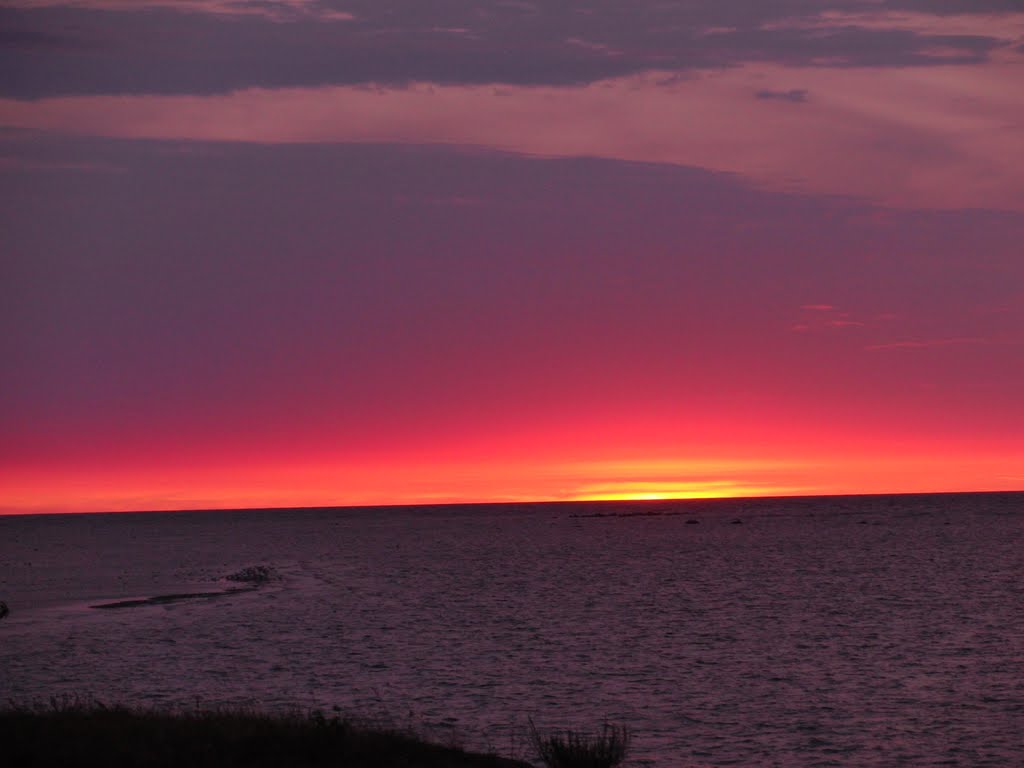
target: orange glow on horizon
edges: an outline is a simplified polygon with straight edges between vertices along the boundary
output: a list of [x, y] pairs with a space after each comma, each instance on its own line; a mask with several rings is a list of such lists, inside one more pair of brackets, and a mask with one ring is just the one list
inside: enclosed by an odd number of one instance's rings
[[463, 503], [616, 500], [620, 501], [937, 492], [1010, 491], [1024, 489], [1024, 456], [958, 456], [943, 454], [929, 456], [892, 456], [864, 455], [812, 459], [804, 457], [764, 460], [745, 458], [706, 460], [686, 458], [587, 462], [539, 462], [511, 456], [500, 461], [434, 463], [418, 462], [337, 465], [308, 463], [304, 465], [225, 466], [194, 468], [87, 471], [43, 467], [6, 472], [0, 503], [0, 514], [75, 512], [406, 505]]

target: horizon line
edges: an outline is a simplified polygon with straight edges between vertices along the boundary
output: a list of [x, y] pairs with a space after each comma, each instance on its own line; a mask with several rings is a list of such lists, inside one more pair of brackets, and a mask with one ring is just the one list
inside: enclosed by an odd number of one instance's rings
[[744, 501], [892, 497], [970, 495], [1009, 495], [1024, 494], [1024, 488], [1014, 490], [903, 491], [883, 492], [799, 494], [789, 494], [750, 496], [678, 497], [635, 499], [610, 498], [604, 499], [552, 499], [427, 502], [310, 505], [253, 507], [187, 507], [171, 509], [93, 510], [73, 511], [0, 512], [0, 517], [171, 514], [222, 512], [289, 512], [319, 510], [388, 510], [445, 507], [494, 507], [587, 504], [623, 504], [652, 505], [668, 503], [694, 503], [728, 501]]

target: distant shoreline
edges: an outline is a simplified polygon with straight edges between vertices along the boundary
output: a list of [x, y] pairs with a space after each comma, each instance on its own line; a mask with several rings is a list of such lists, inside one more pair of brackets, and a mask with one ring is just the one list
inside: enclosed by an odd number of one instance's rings
[[447, 508], [490, 508], [561, 507], [600, 505], [620, 505], [653, 506], [669, 504], [685, 504], [690, 505], [747, 502], [753, 503], [768, 502], [882, 498], [918, 498], [960, 496], [1007, 496], [1024, 495], [1024, 488], [1016, 490], [993, 490], [808, 494], [750, 496], [692, 497], [648, 499], [598, 499], [590, 500], [568, 499], [546, 499], [515, 501], [461, 501], [418, 503], [313, 505], [256, 507], [198, 507], [155, 509], [11, 512], [0, 511], [0, 518], [106, 515], [177, 514], [201, 513], [339, 511], [358, 511], [423, 510]]

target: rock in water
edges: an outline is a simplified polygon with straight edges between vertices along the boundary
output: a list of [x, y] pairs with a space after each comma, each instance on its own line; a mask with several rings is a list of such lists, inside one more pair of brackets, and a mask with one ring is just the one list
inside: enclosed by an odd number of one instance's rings
[[247, 583], [255, 585], [261, 585], [279, 578], [278, 573], [272, 568], [264, 565], [248, 566], [240, 570], [225, 577], [228, 581]]
[[9, 615], [10, 611], [6, 603], [0, 600], [0, 619], [2, 619]]

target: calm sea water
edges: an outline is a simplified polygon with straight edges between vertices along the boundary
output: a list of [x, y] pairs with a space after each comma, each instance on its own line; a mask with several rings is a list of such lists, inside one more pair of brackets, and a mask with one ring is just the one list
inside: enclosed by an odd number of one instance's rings
[[[527, 717], [542, 727], [594, 728], [605, 720], [626, 724], [634, 731], [632, 766], [1024, 766], [1024, 493], [732, 501], [132, 514], [0, 518], [0, 596], [12, 611], [0, 624], [0, 700], [37, 701], [65, 693], [159, 707], [248, 703], [264, 708], [316, 707], [413, 724], [438, 737], [523, 755]], [[271, 566], [281, 578], [251, 591], [100, 610], [93, 605], [172, 594], [222, 591], [238, 585], [222, 577], [252, 564]]]

